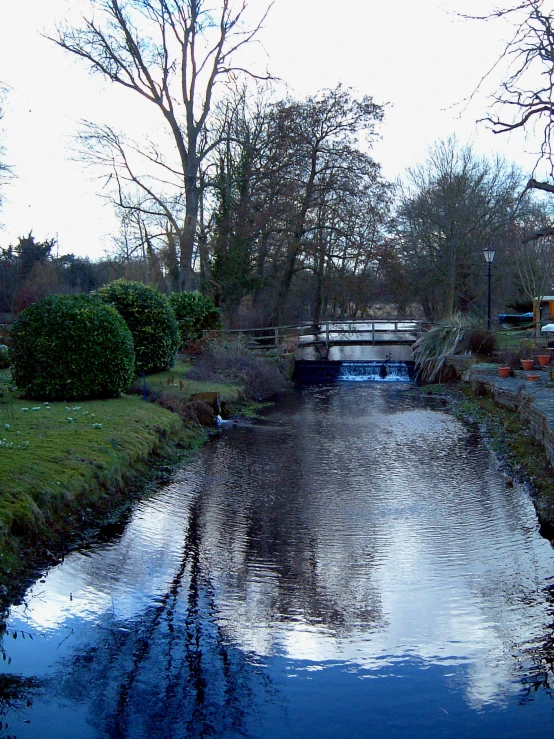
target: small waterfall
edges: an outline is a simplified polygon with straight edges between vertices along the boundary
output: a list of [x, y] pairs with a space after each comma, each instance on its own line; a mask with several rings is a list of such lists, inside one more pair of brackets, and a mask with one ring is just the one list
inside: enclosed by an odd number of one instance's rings
[[376, 361], [342, 361], [337, 378], [340, 381], [368, 381], [391, 382], [410, 382], [409, 366], [404, 362], [398, 361]]
[[387, 359], [369, 359], [367, 360], [298, 360], [295, 364], [295, 379], [298, 384], [331, 383], [339, 381], [362, 382], [366, 381], [385, 382], [411, 382], [414, 377], [413, 362], [409, 362]]

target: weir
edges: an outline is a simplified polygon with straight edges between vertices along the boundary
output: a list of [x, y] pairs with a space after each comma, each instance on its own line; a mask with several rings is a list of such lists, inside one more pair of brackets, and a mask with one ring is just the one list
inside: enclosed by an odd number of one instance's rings
[[299, 384], [322, 383], [342, 381], [407, 382], [414, 378], [414, 363], [412, 357], [412, 345], [421, 336], [422, 326], [420, 321], [407, 319], [403, 320], [373, 320], [325, 321], [317, 326], [309, 323], [293, 326], [247, 329], [232, 329], [202, 332], [205, 339], [223, 336], [231, 338], [241, 337], [253, 352], [260, 354], [275, 352], [289, 353], [294, 346], [295, 378]]
[[326, 323], [324, 331], [314, 335], [305, 335], [301, 337], [295, 353], [295, 379], [300, 384], [322, 383], [346, 381], [351, 382], [406, 382], [414, 379], [414, 365], [412, 351], [412, 345], [416, 340], [421, 328], [417, 322], [370, 321], [372, 322], [353, 322], [348, 324]]
[[370, 360], [300, 360], [295, 361], [295, 380], [301, 385], [314, 383], [345, 382], [363, 382], [367, 381], [380, 382], [410, 382], [414, 377], [414, 361]]
[[412, 346], [420, 334], [422, 326], [416, 321], [358, 321], [349, 323], [327, 322], [318, 332], [301, 336], [295, 352], [295, 379], [300, 384], [335, 382], [345, 381], [354, 382], [407, 382], [414, 378], [414, 365], [412, 351]]

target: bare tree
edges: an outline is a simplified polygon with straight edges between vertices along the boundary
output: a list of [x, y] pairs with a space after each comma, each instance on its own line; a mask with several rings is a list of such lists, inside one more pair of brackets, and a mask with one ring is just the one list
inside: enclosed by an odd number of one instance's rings
[[[2, 186], [6, 184], [13, 176], [13, 169], [4, 161], [5, 149], [1, 144], [0, 146], [0, 208], [2, 205]], [[6, 93], [6, 89], [0, 82], [0, 121], [3, 119], [3, 113], [2, 104], [4, 96]]]
[[274, 324], [287, 317], [311, 316], [316, 323], [331, 301], [348, 312], [356, 308], [345, 296], [346, 284], [354, 272], [360, 274], [369, 263], [367, 255], [373, 246], [384, 218], [387, 185], [382, 180], [379, 167], [369, 155], [358, 148], [358, 138], [365, 134], [369, 144], [383, 110], [369, 98], [355, 99], [350, 91], [339, 86], [303, 100], [272, 101], [261, 91], [258, 97], [246, 95], [242, 89], [236, 97], [226, 100], [221, 112], [222, 136], [212, 157], [208, 192], [211, 198], [213, 275], [221, 288], [221, 304], [228, 320], [233, 320], [245, 298], [257, 320]]
[[[538, 300], [539, 307], [545, 295], [551, 293], [554, 283], [554, 246], [553, 209], [548, 201], [538, 201], [530, 204], [526, 214], [516, 225], [519, 237], [513, 247], [513, 255], [519, 279], [520, 291], [531, 304]], [[539, 319], [536, 325], [536, 337], [540, 337], [541, 324]]]
[[[554, 237], [549, 236], [539, 238], [527, 244], [523, 244], [516, 252], [516, 262], [521, 283], [525, 296], [532, 302], [538, 299], [539, 305], [545, 295], [550, 292], [554, 281]], [[540, 320], [536, 327], [537, 337], [540, 337]]]
[[300, 102], [286, 101], [276, 109], [276, 124], [279, 131], [287, 130], [287, 135], [282, 152], [289, 163], [287, 176], [292, 188], [290, 202], [292, 206], [287, 218], [287, 237], [280, 283], [273, 308], [273, 323], [280, 319], [298, 262], [310, 233], [310, 217], [317, 209], [329, 188], [330, 173], [349, 169], [352, 162], [351, 157], [360, 136], [364, 134], [366, 143], [370, 145], [375, 134], [376, 127], [383, 117], [383, 106], [376, 104], [368, 95], [356, 100], [352, 95], [352, 91], [339, 86]]
[[482, 250], [490, 243], [503, 247], [503, 236], [507, 228], [517, 217], [527, 201], [517, 196], [522, 189], [521, 175], [517, 169], [498, 159], [491, 161], [476, 157], [470, 147], [460, 147], [452, 137], [431, 147], [426, 163], [408, 171], [407, 179], [401, 198], [398, 216], [399, 249], [412, 274], [413, 283], [419, 288], [419, 298], [429, 319], [451, 317], [456, 310], [468, 310], [474, 300], [477, 272], [482, 263]]
[[[465, 16], [484, 20], [503, 19], [512, 23], [511, 36], [493, 69], [497, 68], [503, 62], [507, 64], [505, 77], [494, 97], [493, 111], [483, 120], [489, 123], [494, 133], [501, 134], [520, 129], [537, 129], [542, 132], [541, 157], [550, 163], [551, 176], [554, 172], [553, 144], [554, 122], [554, 19], [550, 2], [546, 0], [521, 0], [511, 5], [480, 16]], [[539, 187], [542, 183], [530, 180], [528, 188]], [[483, 81], [489, 76], [490, 72], [484, 75]]]
[[[201, 0], [91, 0], [93, 13], [77, 28], [59, 27], [53, 41], [61, 47], [83, 59], [91, 70], [139, 95], [158, 109], [177, 153], [176, 161], [167, 158], [159, 147], [152, 143], [136, 144], [109, 126], [88, 123], [82, 142], [88, 143], [93, 161], [110, 165], [115, 184], [114, 197], [120, 207], [137, 209], [145, 215], [164, 216], [177, 236], [180, 248], [180, 288], [190, 290], [193, 282], [192, 264], [200, 198], [199, 167], [214, 145], [207, 136], [216, 83], [241, 73], [254, 74], [236, 64], [237, 51], [254, 39], [266, 15], [253, 28], [245, 25], [246, 1], [235, 4], [230, 0], [215, 0], [213, 5]], [[143, 192], [139, 203], [125, 203], [124, 188], [130, 184]]]

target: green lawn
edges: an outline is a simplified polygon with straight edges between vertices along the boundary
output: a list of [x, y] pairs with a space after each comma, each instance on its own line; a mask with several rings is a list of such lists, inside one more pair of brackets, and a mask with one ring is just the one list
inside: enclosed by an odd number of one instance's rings
[[498, 349], [500, 350], [504, 348], [509, 349], [518, 350], [522, 342], [531, 343], [535, 343], [535, 329], [531, 328], [526, 329], [504, 330], [497, 330], [495, 334]]
[[[29, 542], [45, 541], [45, 545], [70, 536], [83, 516], [97, 510], [108, 510], [119, 492], [156, 451], [168, 449], [176, 440], [193, 447], [206, 435], [200, 429], [187, 427], [177, 415], [153, 403], [145, 402], [140, 395], [125, 395], [116, 399], [74, 402], [40, 402], [22, 399], [12, 385], [9, 369], [0, 372], [0, 585], [11, 574], [24, 569], [23, 561]], [[147, 388], [185, 397], [197, 392], [218, 392], [224, 401], [233, 402], [239, 398], [241, 388], [186, 380], [189, 365], [178, 363], [173, 370], [146, 378]]]
[[205, 392], [214, 392], [219, 394], [222, 401], [229, 403], [233, 403], [239, 400], [242, 388], [240, 386], [236, 386], [219, 383], [206, 382], [186, 379], [191, 367], [189, 363], [178, 361], [170, 371], [159, 373], [155, 375], [146, 376], [145, 380], [148, 389], [172, 393], [174, 392], [187, 397], [196, 393]]

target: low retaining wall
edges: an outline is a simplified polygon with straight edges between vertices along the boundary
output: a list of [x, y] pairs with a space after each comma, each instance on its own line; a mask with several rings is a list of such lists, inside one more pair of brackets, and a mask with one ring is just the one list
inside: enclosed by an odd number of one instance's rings
[[[489, 375], [483, 375], [471, 372], [470, 377], [470, 383], [474, 394], [487, 394], [500, 406], [519, 413], [522, 419], [528, 423], [531, 435], [544, 447], [548, 461], [554, 466], [554, 387], [547, 385], [548, 374], [544, 371], [540, 380], [531, 383], [522, 377], [516, 377], [504, 379]], [[549, 496], [538, 494], [534, 501], [540, 522], [554, 528], [554, 500]]]
[[472, 365], [474, 360], [473, 356], [469, 354], [464, 354], [462, 355], [450, 355], [446, 358], [445, 362], [445, 366], [455, 369], [457, 373], [460, 377], [464, 375], [464, 373], [468, 371]]
[[476, 375], [472, 373], [470, 381], [473, 391], [477, 393], [485, 392], [492, 397], [498, 405], [518, 412], [523, 419], [529, 423], [530, 430], [534, 438], [544, 445], [548, 459], [554, 465], [554, 388], [546, 387], [542, 384], [537, 384], [516, 378], [498, 379], [490, 376]]

